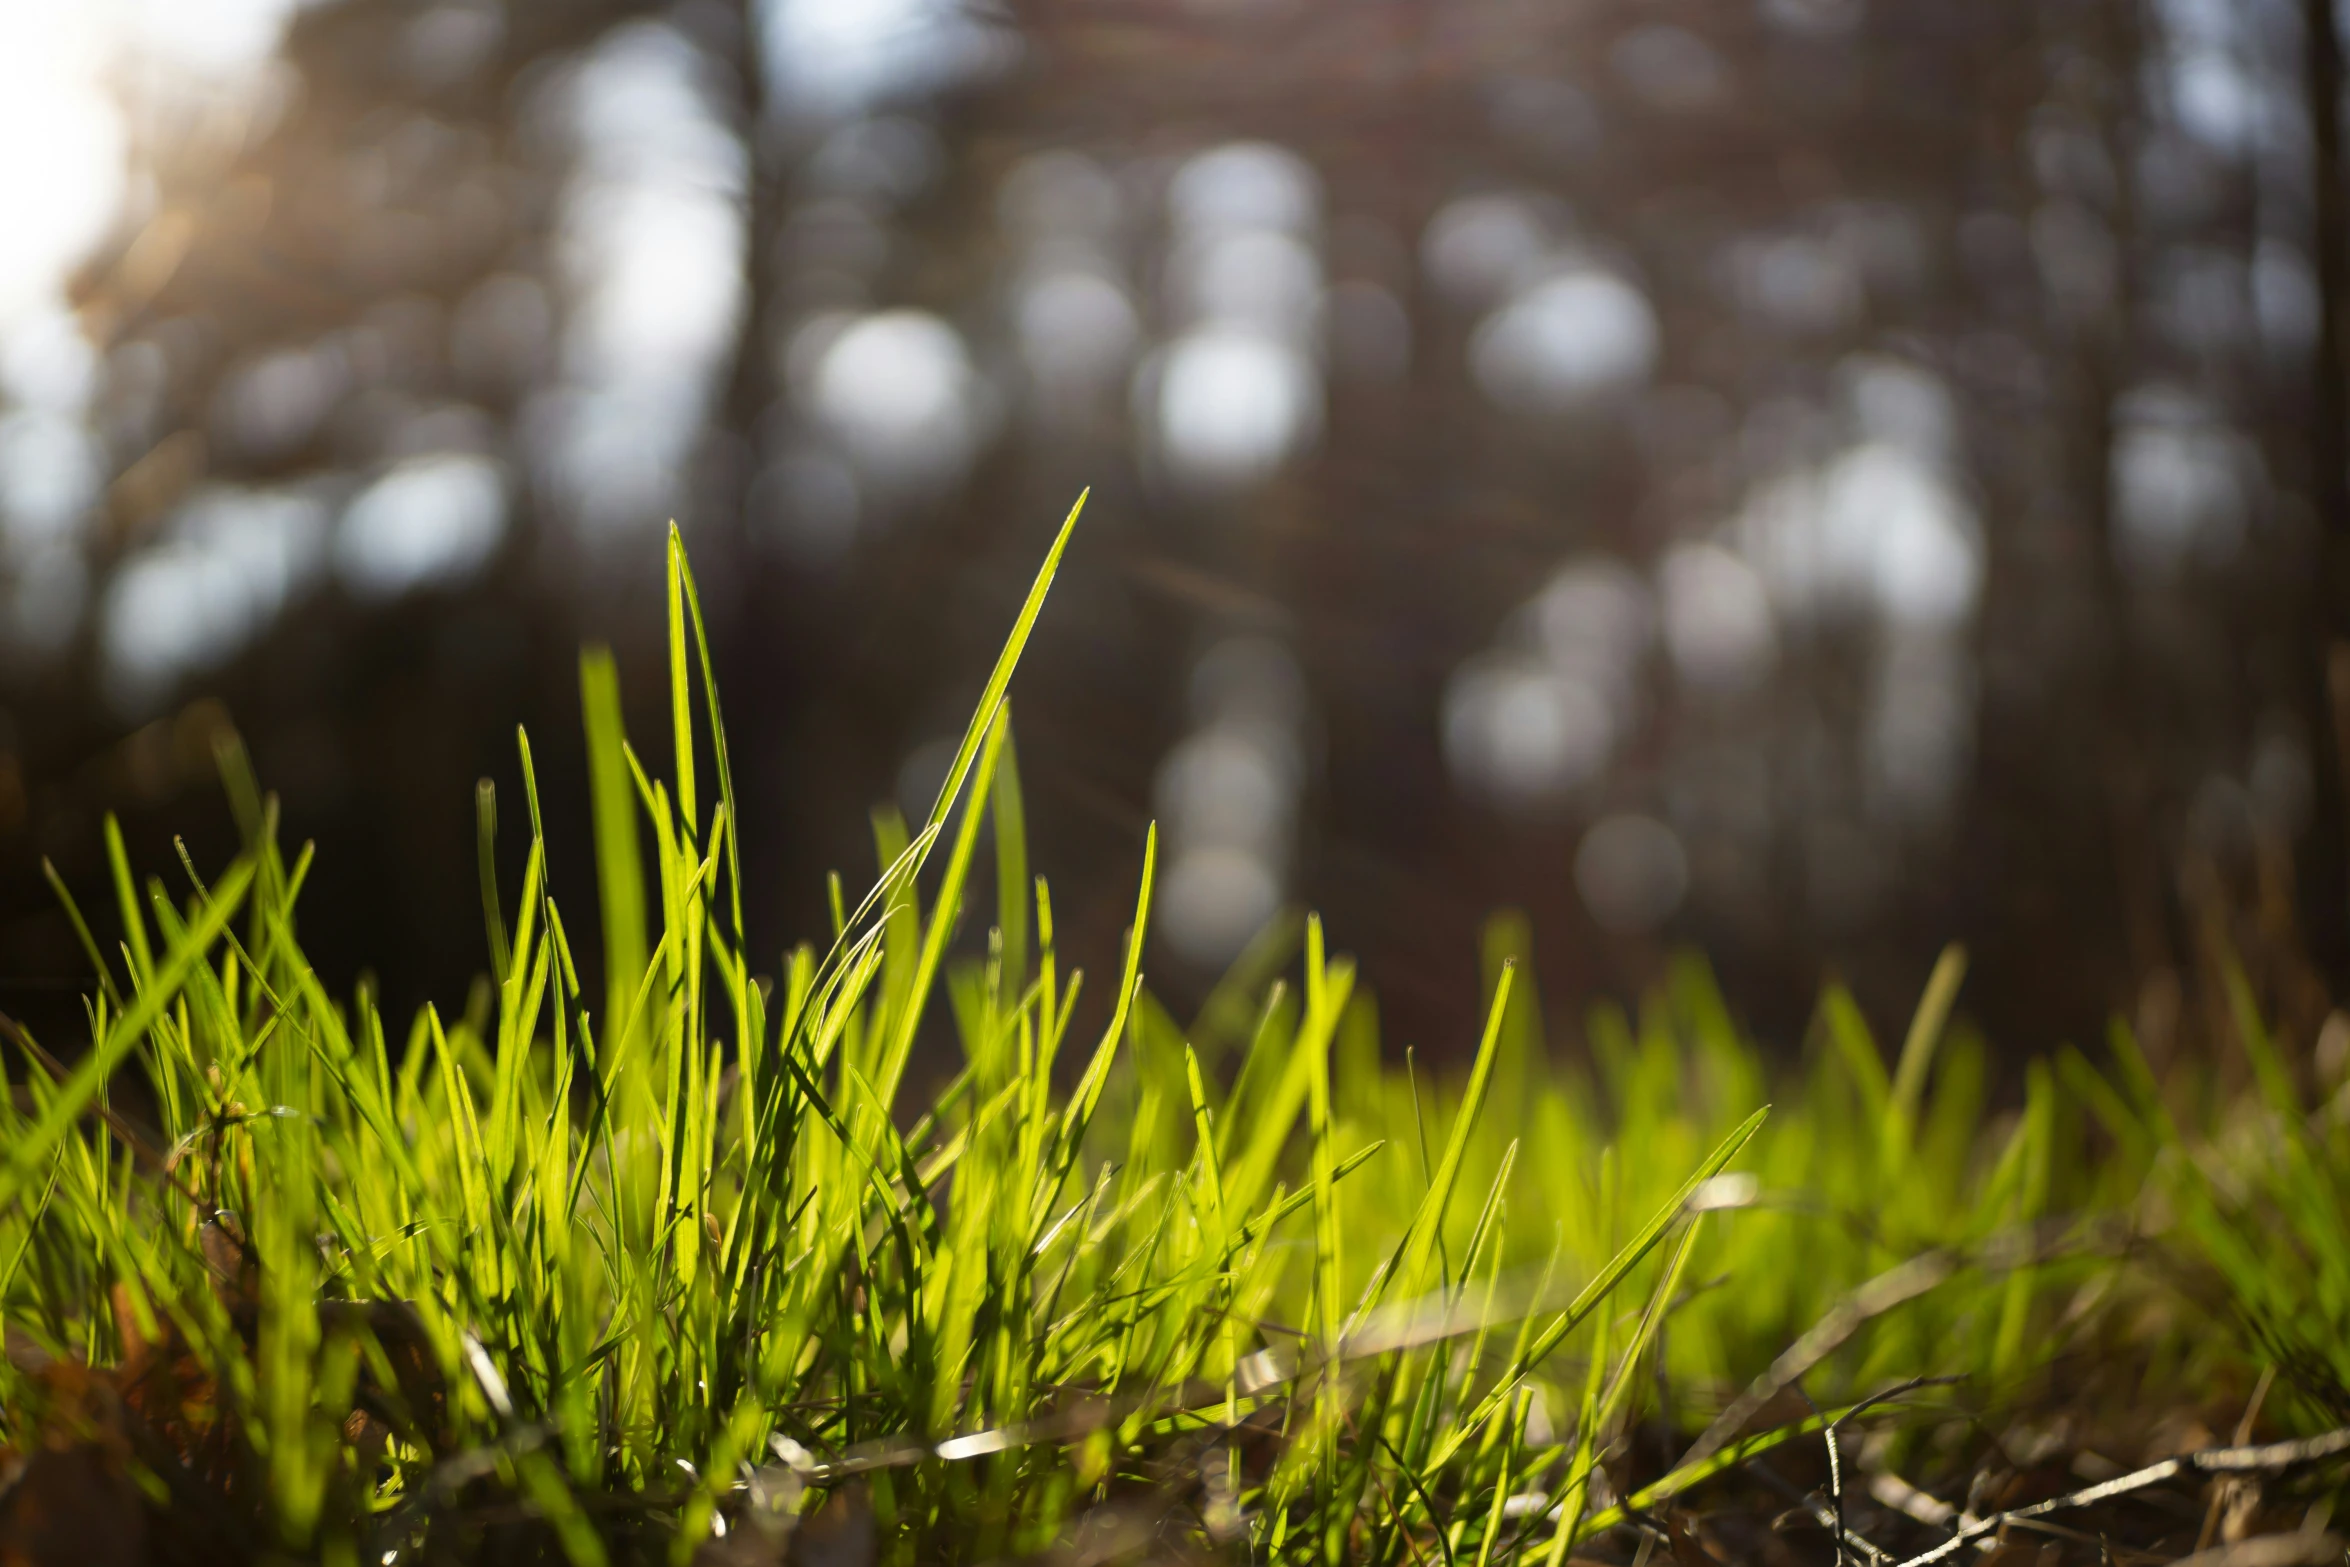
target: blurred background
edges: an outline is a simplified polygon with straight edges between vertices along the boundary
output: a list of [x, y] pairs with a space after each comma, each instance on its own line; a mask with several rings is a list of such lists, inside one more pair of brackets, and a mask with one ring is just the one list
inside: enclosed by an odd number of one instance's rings
[[2326, 650], [2345, 620], [2340, 67], [2326, 0], [372, 0], [0, 0], [0, 1010], [71, 1022], [86, 967], [41, 866], [105, 908], [102, 814], [119, 813], [143, 866], [231, 850], [211, 747], [232, 722], [317, 862], [304, 929], [327, 973], [451, 1008], [483, 967], [472, 784], [496, 778], [518, 857], [515, 724], [531, 728], [563, 895], [584, 925], [593, 902], [574, 659], [585, 638], [616, 646], [640, 742], [661, 734], [660, 542], [678, 519], [712, 611], [763, 947], [824, 933], [824, 871], [869, 875], [873, 802], [922, 811], [1043, 548], [1082, 485], [1094, 498], [1016, 691], [1035, 852], [1083, 956], [1113, 954], [1149, 819], [1165, 834], [1152, 980], [1192, 999], [1279, 909], [1312, 905], [1366, 965], [1396, 1042], [1459, 1050], [1478, 1009], [1480, 927], [1496, 908], [1524, 909], [1553, 1012], [1638, 991], [1676, 947], [1704, 950], [1744, 1014], [1791, 1043], [1825, 974], [1895, 1021], [1946, 939], [1971, 945], [1973, 1015], [2011, 1051], [2094, 1037], [2119, 1013], [2163, 1043], [2211, 1013], [2215, 955], [2242, 953], [2265, 1000], [2305, 1027], [2346, 965], [2343, 794]]

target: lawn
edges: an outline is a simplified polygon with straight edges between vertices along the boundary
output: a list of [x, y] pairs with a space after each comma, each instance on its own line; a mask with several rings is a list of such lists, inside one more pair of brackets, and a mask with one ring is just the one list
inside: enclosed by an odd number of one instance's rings
[[[765, 972], [743, 925], [739, 819], [691, 567], [670, 538], [668, 768], [625, 737], [611, 658], [582, 658], [599, 908], [564, 912], [549, 892], [528, 738], [519, 753], [530, 853], [520, 887], [497, 887], [486, 797], [482, 865], [494, 969], [461, 1016], [385, 1017], [369, 994], [331, 995], [303, 956], [294, 912], [313, 863], [277, 843], [275, 808], [232, 747], [222, 765], [247, 846], [230, 865], [141, 880], [110, 825], [118, 946], [74, 913], [101, 977], [85, 1040], [44, 1044], [8, 1025], [0, 1113], [0, 1562], [894, 1563], [1204, 1559], [1350, 1564], [1925, 1560], [2034, 1551], [2043, 1560], [2341, 1561], [2328, 1522], [2350, 1403], [2350, 1101], [2237, 990], [2237, 1060], [2155, 1074], [2126, 1035], [2028, 1067], [2010, 1093], [1957, 1013], [1964, 957], [1946, 954], [1900, 1039], [1879, 1042], [1850, 996], [1829, 987], [1799, 1060], [1773, 1067], [1692, 959], [1637, 1010], [1596, 1010], [1575, 1052], [1550, 1047], [1513, 922], [1491, 927], [1485, 1027], [1473, 1050], [1382, 1040], [1369, 987], [1310, 918], [1271, 930], [1194, 1021], [1176, 1020], [1146, 986], [1154, 846], [1142, 844], [1119, 972], [1090, 978], [1062, 966], [1048, 886], [1032, 876], [1008, 693], [1077, 513], [1038, 574], [927, 818], [875, 817], [878, 878], [854, 901], [834, 881], [832, 932]], [[916, 1099], [909, 1068], [930, 1032], [961, 1045], [952, 1080]], [[573, 933], [601, 932], [594, 991]]]

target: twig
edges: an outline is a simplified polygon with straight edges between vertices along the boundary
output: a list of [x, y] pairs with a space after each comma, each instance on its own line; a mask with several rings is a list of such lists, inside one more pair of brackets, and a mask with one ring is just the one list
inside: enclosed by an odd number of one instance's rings
[[[2201, 1553], [2211, 1547], [2218, 1532], [2223, 1513], [2234, 1499], [2238, 1482], [2224, 1481], [2214, 1487], [2196, 1543], [2196, 1552]], [[2241, 1446], [2249, 1441], [2260, 1410], [2274, 1380], [2276, 1367], [2272, 1364], [2264, 1367], [2234, 1432], [2234, 1443]]]
[[1937, 1287], [1958, 1271], [1961, 1259], [1947, 1251], [1930, 1251], [1894, 1267], [1863, 1284], [1803, 1335], [1714, 1420], [1674, 1467], [1685, 1468], [1711, 1456], [1734, 1438], [1769, 1401], [1825, 1359], [1871, 1319]]
[[[1749, 1461], [1747, 1467], [1770, 1488], [1792, 1501], [1799, 1510], [1823, 1530], [1835, 1530], [1839, 1524], [1834, 1512], [1814, 1494], [1801, 1493], [1798, 1488], [1758, 1458]], [[1852, 1545], [1876, 1567], [1892, 1561], [1892, 1556], [1857, 1531], [1847, 1530], [1846, 1535]]]
[[[1837, 1437], [1837, 1422], [1831, 1421], [1823, 1427], [1822, 1434], [1828, 1459], [1832, 1533], [1834, 1537], [1837, 1567], [1845, 1567], [1850, 1552], [1843, 1486], [1840, 1446]], [[1817, 1405], [1798, 1380], [1791, 1385], [1815, 1417], [1821, 1413]], [[1884, 1556], [1872, 1546], [1867, 1551], [1872, 1560], [1881, 1560]]]
[[[2220, 1475], [2266, 1473], [2350, 1454], [2350, 1426], [2312, 1438], [2248, 1446], [2212, 1449], [2168, 1459], [2124, 1475], [2068, 1494], [1983, 1518], [1961, 1528], [1948, 1540], [1901, 1563], [1899, 1567], [1927, 1567], [2011, 1522], [2024, 1522], [2051, 1513], [2089, 1505], [2143, 1489], [2186, 1474]], [[2253, 1562], [2230, 1559], [2231, 1567], [2256, 1567]]]
[[2318, 1567], [2322, 1564], [2340, 1561], [2345, 1546], [2341, 1538], [2329, 1532], [2297, 1532], [2256, 1537], [2196, 1553], [2176, 1561], [2171, 1567]]
[[1914, 1486], [1888, 1469], [1872, 1475], [1869, 1484], [1870, 1496], [1879, 1503], [1930, 1527], [1947, 1528], [1953, 1519], [1961, 1517], [1960, 1509]]
[[1920, 1254], [1866, 1281], [1840, 1302], [1787, 1350], [1710, 1424], [1674, 1468], [1701, 1461], [1727, 1445], [1770, 1400], [1831, 1355], [1869, 1321], [1936, 1288], [1967, 1266], [2000, 1272], [2044, 1262], [2059, 1256], [2129, 1243], [2127, 1230], [2095, 1222], [2048, 1239], [2047, 1225], [2001, 1231], [1971, 1249], [1935, 1249]]

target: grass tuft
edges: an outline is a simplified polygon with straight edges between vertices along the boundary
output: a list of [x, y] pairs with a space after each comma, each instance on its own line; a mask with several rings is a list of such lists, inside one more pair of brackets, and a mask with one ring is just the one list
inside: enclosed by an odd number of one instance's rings
[[[1057, 954], [1049, 886], [1031, 877], [1009, 685], [1078, 516], [1072, 510], [1039, 573], [925, 819], [877, 818], [878, 877], [852, 906], [836, 885], [832, 936], [757, 974], [742, 918], [740, 819], [691, 565], [673, 530], [668, 550], [669, 770], [659, 773], [625, 734], [611, 655], [581, 659], [604, 986], [592, 995], [549, 879], [527, 736], [520, 810], [478, 798], [490, 980], [465, 1015], [386, 1019], [368, 993], [331, 997], [301, 952], [295, 907], [311, 861], [278, 845], [275, 809], [226, 756], [247, 846], [217, 877], [138, 881], [109, 822], [120, 942], [70, 1069], [16, 1029], [17, 1089], [0, 1100], [0, 1433], [20, 1492], [87, 1454], [170, 1560], [756, 1562], [806, 1554], [897, 1563], [1178, 1553], [1306, 1563], [1562, 1564], [1705, 1482], [1877, 1405], [1981, 1413], [2041, 1388], [2060, 1361], [2110, 1344], [2113, 1302], [2145, 1295], [2109, 1237], [2163, 1225], [2244, 1331], [2196, 1363], [2279, 1366], [2315, 1420], [2350, 1386], [2350, 1121], [2338, 1096], [2316, 1112], [2245, 1004], [2258, 1097], [2190, 1125], [2123, 1039], [2115, 1086], [2078, 1056], [2029, 1072], [2020, 1112], [1994, 1116], [1984, 1043], [1951, 1019], [1965, 964], [1946, 954], [1891, 1066], [1850, 995], [1831, 987], [1797, 1068], [1773, 1073], [1693, 959], [1636, 1012], [1594, 1011], [1586, 1069], [1549, 1050], [1512, 921], [1491, 932], [1487, 1021], [1465, 1077], [1384, 1051], [1373, 1001], [1315, 920], [1273, 932], [1187, 1028], [1144, 985], [1156, 839], [1141, 844], [1135, 911], [1100, 1035], [1072, 1042], [1084, 979]], [[933, 1097], [907, 1102], [907, 1069], [924, 1029], [952, 1029], [962, 1065]], [[510, 897], [491, 869], [498, 832], [528, 830], [529, 856]], [[967, 925], [984, 841], [995, 905], [984, 935]]]

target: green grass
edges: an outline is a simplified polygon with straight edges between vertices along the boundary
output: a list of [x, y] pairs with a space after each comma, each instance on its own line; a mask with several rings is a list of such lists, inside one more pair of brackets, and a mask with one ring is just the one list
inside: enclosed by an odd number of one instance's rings
[[[1886, 1390], [1953, 1376], [1909, 1400], [1974, 1416], [2041, 1395], [2066, 1357], [2118, 1355], [2217, 1387], [2257, 1363], [2285, 1368], [2307, 1424], [2350, 1379], [2350, 1132], [2331, 1108], [2311, 1118], [2247, 1004], [2260, 1093], [2188, 1125], [2123, 1040], [2111, 1081], [2076, 1056], [2028, 1071], [2018, 1108], [1996, 1112], [1985, 1045], [1951, 1018], [1964, 963], [1947, 955], [1897, 1050], [1881, 1049], [1849, 995], [1829, 989], [1800, 1062], [1774, 1072], [1691, 960], [1638, 1013], [1593, 1013], [1584, 1068], [1546, 1045], [1517, 922], [1489, 930], [1487, 1024], [1464, 1071], [1382, 1043], [1370, 995], [1312, 920], [1272, 933], [1187, 1026], [1144, 987], [1154, 848], [1138, 845], [1134, 922], [1107, 982], [1063, 967], [1046, 883], [1032, 878], [1007, 692], [1076, 514], [1041, 569], [926, 820], [875, 819], [880, 876], [853, 906], [834, 883], [834, 931], [764, 975], [743, 925], [737, 807], [691, 569], [673, 535], [668, 556], [670, 724], [667, 773], [625, 739], [610, 658], [583, 658], [604, 988], [586, 991], [574, 931], [549, 891], [527, 738], [520, 751], [528, 868], [511, 898], [491, 872], [497, 802], [482, 798], [484, 892], [495, 970], [463, 1017], [385, 1018], [368, 994], [330, 996], [300, 950], [295, 909], [312, 861], [276, 844], [275, 812], [232, 751], [224, 768], [248, 847], [226, 870], [139, 882], [110, 824], [120, 941], [71, 1068], [20, 1037], [16, 1094], [0, 1097], [0, 1443], [27, 1453], [84, 1437], [222, 1560], [685, 1562], [713, 1538], [754, 1562], [790, 1531], [870, 1516], [885, 1563], [1197, 1550], [1300, 1563], [1557, 1563], [1613, 1526]], [[2169, 1285], [2115, 1239], [2153, 1231], [2216, 1314], [2145, 1309]], [[917, 1103], [906, 1079], [925, 1030], [960, 1041], [961, 1070]], [[1671, 1435], [1681, 1460], [1636, 1456], [1639, 1431]], [[1783, 1387], [1824, 1411], [1786, 1422]]]

